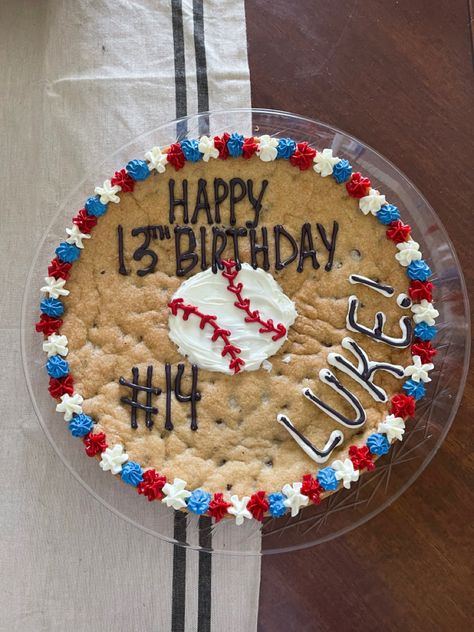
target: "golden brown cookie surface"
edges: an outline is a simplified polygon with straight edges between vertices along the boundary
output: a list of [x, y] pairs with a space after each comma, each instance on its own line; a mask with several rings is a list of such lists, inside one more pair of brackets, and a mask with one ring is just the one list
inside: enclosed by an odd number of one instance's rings
[[[312, 169], [301, 172], [284, 161], [234, 160], [187, 163], [182, 170], [153, 174], [113, 205], [93, 230], [93, 235], [70, 274], [62, 332], [67, 336], [69, 348], [68, 360], [77, 391], [84, 397], [83, 410], [97, 421], [97, 431], [105, 431], [109, 445], [121, 443], [132, 460], [168, 476], [185, 479], [188, 489], [202, 488], [211, 492], [228, 491], [243, 497], [259, 490], [275, 491], [319, 467], [276, 420], [283, 413], [308, 440], [321, 449], [333, 430], [342, 430], [345, 440], [329, 459], [345, 458], [350, 444], [363, 444], [387, 413], [387, 404], [378, 402], [354, 380], [333, 367], [334, 374], [359, 399], [368, 416], [365, 425], [355, 430], [342, 426], [303, 396], [302, 390], [309, 387], [317, 397], [352, 420], [355, 411], [342, 397], [319, 379], [320, 370], [329, 368], [328, 353], [339, 353], [354, 363], [354, 357], [340, 346], [344, 337], [352, 337], [373, 360], [405, 366], [411, 363], [410, 351], [389, 346], [347, 329], [348, 297], [355, 294], [360, 299], [359, 321], [372, 329], [377, 310], [386, 314], [385, 334], [400, 337], [399, 320], [404, 313], [393, 298], [408, 291], [405, 271], [395, 263], [396, 245], [386, 239], [385, 228], [371, 215], [363, 217], [357, 200], [348, 196], [344, 185], [338, 186], [332, 178], [316, 176]], [[213, 228], [224, 232], [241, 227], [242, 234], [229, 233], [222, 257], [235, 257], [234, 237], [241, 261], [251, 263], [251, 232], [261, 246], [267, 229], [269, 270], [287, 296], [294, 301], [298, 315], [280, 351], [269, 359], [272, 368], [232, 375], [199, 369], [197, 386], [202, 398], [196, 403], [198, 430], [190, 430], [191, 403], [179, 402], [173, 394], [169, 401], [173, 430], [165, 430], [167, 362], [174, 382], [179, 362], [185, 364], [181, 392], [188, 393], [191, 387], [191, 366], [168, 336], [169, 301], [185, 279], [212, 264]], [[146, 428], [144, 410], [136, 410], [137, 428], [131, 428], [131, 407], [120, 400], [131, 396], [131, 389], [119, 383], [121, 377], [130, 381], [135, 366], [144, 385], [148, 366], [153, 366], [153, 387], [162, 389], [161, 394], [152, 393], [151, 402], [159, 411], [152, 414], [153, 427]], [[177, 276], [175, 226], [191, 228], [196, 241], [196, 265], [185, 275]], [[299, 252], [294, 261], [282, 269], [276, 270], [275, 229], [279, 224], [294, 238]], [[349, 283], [351, 273], [372, 279], [394, 287], [394, 297], [386, 297], [368, 287]], [[248, 195], [234, 205], [235, 225], [228, 197], [219, 204], [217, 222], [215, 194], [233, 186], [236, 199], [240, 193], [238, 178], [244, 183]], [[400, 391], [400, 381], [380, 370], [373, 381], [389, 394]], [[263, 180], [267, 181], [257, 227], [248, 228], [256, 218], [248, 197], [249, 180], [254, 198], [261, 192]], [[181, 204], [174, 207], [175, 222], [170, 222], [170, 185], [176, 201], [183, 197], [183, 181], [187, 181], [188, 224]], [[310, 249], [309, 229], [317, 255], [302, 259], [303, 271], [298, 271], [300, 247]], [[332, 268], [325, 270], [331, 255], [321, 233], [330, 241], [338, 224]], [[196, 210], [196, 200], [203, 200], [204, 180], [211, 216], [204, 207]], [[291, 254], [288, 240], [282, 237], [281, 261]], [[189, 230], [180, 236], [182, 253], [189, 243]], [[123, 241], [123, 258], [119, 258], [118, 237]], [[262, 252], [256, 254], [259, 266], [265, 262]], [[168, 227], [170, 239], [158, 227]], [[137, 399], [146, 405], [143, 391]], [[223, 185], [215, 190], [215, 180]]]

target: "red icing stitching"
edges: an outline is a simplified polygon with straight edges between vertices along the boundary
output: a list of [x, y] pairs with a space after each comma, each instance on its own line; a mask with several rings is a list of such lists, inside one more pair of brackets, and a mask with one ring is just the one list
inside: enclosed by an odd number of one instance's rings
[[223, 358], [228, 354], [231, 358], [229, 365], [229, 369], [234, 370], [234, 374], [238, 373], [245, 362], [243, 359], [237, 356], [242, 351], [232, 343], [229, 338], [231, 334], [230, 330], [222, 329], [217, 322], [217, 316], [203, 313], [196, 306], [184, 303], [183, 298], [175, 298], [168, 305], [173, 316], [177, 316], [179, 310], [183, 310], [183, 320], [186, 322], [191, 314], [198, 316], [200, 319], [200, 329], [203, 329], [207, 325], [211, 326], [214, 330], [211, 341], [216, 342], [220, 337], [224, 344], [221, 354]]
[[231, 271], [236, 265], [235, 260], [221, 260], [226, 270], [222, 272], [223, 277], [227, 279], [228, 283], [227, 290], [235, 294], [237, 300], [234, 304], [237, 308], [243, 310], [247, 315], [245, 319], [246, 323], [256, 322], [262, 325], [258, 332], [262, 334], [273, 332], [272, 340], [276, 341], [286, 335], [287, 331], [286, 327], [281, 322], [275, 326], [271, 318], [266, 321], [262, 319], [258, 310], [251, 310], [250, 305], [250, 300], [242, 298], [241, 293], [244, 285], [240, 282], [235, 286], [234, 281], [238, 274], [238, 270]]

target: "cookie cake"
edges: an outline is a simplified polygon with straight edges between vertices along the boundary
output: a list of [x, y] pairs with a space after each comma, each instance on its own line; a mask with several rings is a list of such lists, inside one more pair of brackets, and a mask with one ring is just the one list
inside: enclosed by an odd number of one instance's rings
[[433, 370], [435, 320], [430, 269], [409, 226], [402, 221], [399, 210], [343, 157], [335, 157], [331, 148], [318, 148], [291, 139], [226, 133], [221, 136], [182, 140], [164, 148], [154, 147], [141, 158], [134, 158], [99, 186], [74, 217], [47, 270], [36, 331], [42, 332], [50, 392], [72, 435], [79, 438], [87, 455], [97, 459], [100, 466], [148, 499], [179, 510], [242, 522], [292, 514], [353, 483], [402, 437]]

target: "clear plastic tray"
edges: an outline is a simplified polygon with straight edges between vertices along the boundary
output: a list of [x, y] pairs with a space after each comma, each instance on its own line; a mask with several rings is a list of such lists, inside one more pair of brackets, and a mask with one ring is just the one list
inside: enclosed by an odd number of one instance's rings
[[[283, 112], [251, 109], [206, 113], [171, 122], [140, 136], [110, 156], [83, 180], [64, 203], [45, 232], [45, 236], [34, 257], [26, 284], [22, 312], [22, 358], [27, 384], [37, 416], [48, 438], [65, 465], [94, 497], [118, 515], [151, 534], [175, 544], [208, 550], [197, 543], [177, 541], [170, 536], [170, 510], [158, 503], [149, 503], [113, 477], [104, 475], [95, 462], [85, 456], [81, 442], [72, 438], [61, 418], [54, 410], [54, 402], [48, 394], [44, 355], [41, 348], [41, 336], [35, 332], [42, 281], [53, 252], [72, 217], [98, 184], [130, 159], [141, 156], [153, 145], [165, 146], [185, 136], [196, 137], [204, 133], [219, 134], [228, 130], [259, 135], [289, 136], [297, 140], [306, 140], [317, 148], [332, 147], [334, 154], [347, 158], [356, 170], [370, 176], [372, 183], [400, 208], [403, 219], [412, 225], [415, 236], [434, 273], [436, 307], [440, 312], [436, 362], [427, 396], [419, 403], [415, 420], [411, 423], [403, 441], [393, 446], [389, 454], [378, 461], [374, 472], [365, 474], [350, 490], [340, 491], [316, 506], [305, 509], [295, 518], [267, 519], [262, 526], [255, 521], [237, 534], [231, 531], [242, 529], [229, 520], [213, 525], [213, 551], [244, 555], [285, 552], [311, 546], [332, 539], [362, 524], [391, 504], [411, 485], [432, 459], [447, 433], [458, 408], [467, 375], [470, 341], [468, 301], [463, 276], [453, 247], [438, 217], [420, 192], [394, 165], [360, 141], [339, 130], [319, 122]], [[262, 530], [262, 551], [255, 551], [255, 530]], [[218, 535], [234, 535], [229, 541], [239, 542], [228, 548], [229, 537], [214, 537]], [[196, 521], [196, 516], [187, 516], [188, 522]]]

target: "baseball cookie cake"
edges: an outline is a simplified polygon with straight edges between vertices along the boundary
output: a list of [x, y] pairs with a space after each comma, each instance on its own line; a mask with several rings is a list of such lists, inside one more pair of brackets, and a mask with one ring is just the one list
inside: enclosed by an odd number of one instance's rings
[[100, 186], [75, 215], [47, 270], [36, 330], [43, 333], [50, 392], [73, 437], [79, 437], [88, 456], [97, 458], [103, 471], [111, 473], [151, 501], [219, 519], [230, 516], [240, 525], [246, 520], [296, 513], [341, 488], [348, 488], [402, 437], [419, 399], [424, 396], [435, 352], [431, 342], [436, 332], [430, 270], [409, 227], [400, 218], [399, 210], [343, 157], [289, 138], [251, 137], [227, 133], [215, 138], [186, 139], [163, 149], [154, 146], [142, 159], [133, 159]]

